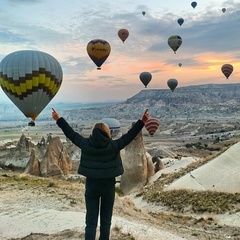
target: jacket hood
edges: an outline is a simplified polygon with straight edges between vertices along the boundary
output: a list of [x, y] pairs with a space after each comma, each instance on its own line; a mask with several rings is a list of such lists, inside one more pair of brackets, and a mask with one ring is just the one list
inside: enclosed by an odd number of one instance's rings
[[112, 138], [109, 138], [105, 132], [98, 128], [94, 128], [92, 132], [92, 135], [90, 137], [90, 142], [94, 147], [98, 148], [102, 148], [106, 146], [107, 146], [111, 139]]

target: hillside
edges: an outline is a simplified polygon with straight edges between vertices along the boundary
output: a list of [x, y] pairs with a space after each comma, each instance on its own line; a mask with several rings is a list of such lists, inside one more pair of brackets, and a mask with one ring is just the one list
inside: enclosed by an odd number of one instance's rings
[[96, 109], [97, 108], [81, 109], [73, 112], [71, 111], [65, 111], [66, 115], [72, 118], [77, 118], [84, 119], [88, 118], [93, 119], [98, 119], [104, 117], [104, 116], [127, 119], [137, 119], [144, 109], [148, 108], [152, 117], [162, 120], [175, 119], [187, 119], [206, 118], [210, 119], [218, 117], [219, 118], [238, 118], [240, 114], [240, 107], [239, 103], [240, 97], [240, 84], [208, 84], [206, 85], [202, 85], [182, 87], [177, 88], [173, 93], [168, 89], [144, 89], [137, 94], [123, 102], [115, 105]]

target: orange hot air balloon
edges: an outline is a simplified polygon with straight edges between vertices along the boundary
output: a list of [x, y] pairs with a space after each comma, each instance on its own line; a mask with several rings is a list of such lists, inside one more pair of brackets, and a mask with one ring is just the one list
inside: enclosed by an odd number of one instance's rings
[[232, 73], [234, 69], [232, 65], [230, 64], [224, 64], [223, 66], [222, 64], [221, 70], [223, 74], [224, 74], [227, 79], [229, 78], [229, 77]]
[[150, 120], [149, 118], [145, 124], [145, 127], [151, 136], [152, 135], [155, 133], [159, 126], [159, 122], [158, 120], [154, 118], [150, 118]]
[[105, 62], [109, 55], [111, 50], [110, 44], [106, 41], [101, 39], [94, 39], [89, 42], [87, 46], [87, 52], [89, 56], [96, 65], [98, 68], [96, 69], [100, 70], [101, 69], [101, 65]]
[[126, 29], [121, 29], [118, 31], [118, 35], [119, 37], [123, 42], [124, 43], [126, 39], [127, 39], [129, 35], [129, 31]]

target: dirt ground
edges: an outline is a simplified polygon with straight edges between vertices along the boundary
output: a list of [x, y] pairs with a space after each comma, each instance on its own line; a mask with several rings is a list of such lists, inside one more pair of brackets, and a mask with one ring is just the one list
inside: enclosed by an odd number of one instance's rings
[[[84, 239], [84, 216], [85, 212], [84, 201], [84, 184], [77, 182], [72, 182], [60, 180], [46, 179], [11, 172], [0, 169], [0, 180], [1, 184], [0, 191], [0, 239], [4, 240], [11, 239], [22, 239], [33, 240], [44, 239], [48, 240], [63, 239], [68, 239], [72, 240], [79, 239]], [[240, 228], [232, 226], [220, 225], [212, 215], [186, 216], [168, 211], [164, 208], [155, 208], [155, 212], [143, 207], [143, 204], [138, 204], [131, 199], [135, 196], [117, 196], [114, 209], [114, 220], [112, 225], [111, 240], [132, 240], [163, 239], [176, 240], [187, 239], [191, 240], [220, 239], [229, 239], [240, 240]], [[54, 218], [50, 213], [55, 211], [63, 213], [63, 218], [57, 224], [57, 228], [53, 231], [33, 231], [36, 227], [46, 221], [46, 216]], [[77, 222], [75, 226], [68, 227], [69, 213]], [[20, 221], [24, 222], [27, 219], [31, 219], [30, 223], [19, 230], [17, 226], [22, 227]], [[29, 232], [24, 234], [23, 228], [27, 229], [30, 228]], [[42, 213], [44, 208], [47, 211], [48, 215]], [[60, 224], [67, 225], [61, 229]], [[5, 226], [8, 220], [10, 225]], [[20, 216], [25, 217], [20, 220]], [[22, 237], [18, 232], [22, 232]], [[151, 208], [154, 209], [154, 204]]]

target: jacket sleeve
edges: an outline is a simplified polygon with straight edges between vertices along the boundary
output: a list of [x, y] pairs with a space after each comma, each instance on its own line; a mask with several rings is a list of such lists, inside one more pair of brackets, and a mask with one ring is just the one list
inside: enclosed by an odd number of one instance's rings
[[73, 142], [71, 143], [73, 143], [80, 148], [81, 146], [81, 141], [83, 138], [80, 134], [73, 130], [64, 118], [63, 119], [62, 117], [58, 119], [56, 123], [60, 127], [67, 138]]
[[117, 141], [118, 146], [119, 150], [123, 149], [126, 146], [135, 138], [142, 129], [144, 126], [144, 124], [142, 120], [138, 120], [132, 127], [129, 131], [120, 138], [114, 141]]

